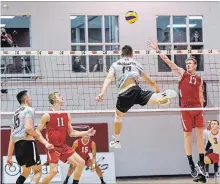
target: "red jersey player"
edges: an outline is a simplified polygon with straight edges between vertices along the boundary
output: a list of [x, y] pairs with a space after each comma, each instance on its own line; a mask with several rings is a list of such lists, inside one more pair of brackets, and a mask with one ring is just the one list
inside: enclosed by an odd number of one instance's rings
[[65, 163], [67, 162], [72, 165], [76, 166], [76, 170], [74, 174], [74, 184], [78, 184], [79, 179], [82, 171], [85, 165], [85, 161], [70, 147], [66, 146], [66, 134], [68, 133], [70, 137], [79, 137], [87, 135], [92, 137], [95, 133], [95, 130], [91, 129], [87, 131], [77, 131], [72, 128], [71, 118], [70, 114], [64, 113], [59, 113], [55, 111], [62, 111], [62, 107], [64, 103], [63, 99], [58, 92], [54, 92], [49, 95], [49, 101], [52, 105], [51, 111], [54, 111], [54, 113], [45, 113], [42, 117], [39, 125], [38, 126], [37, 130], [40, 134], [44, 127], [46, 127], [46, 140], [54, 146], [54, 150], [47, 150], [47, 161], [50, 165], [50, 170], [48, 174], [42, 179], [42, 184], [48, 184], [58, 172], [57, 165], [60, 160]]
[[[161, 59], [164, 61], [179, 78], [179, 87], [181, 98], [181, 108], [199, 108], [203, 107], [204, 98], [203, 97], [203, 89], [202, 87], [203, 83], [200, 77], [196, 74], [197, 62], [194, 58], [190, 58], [186, 60], [186, 71], [182, 68], [179, 67], [173, 62], [164, 54], [160, 54]], [[192, 156], [192, 129], [195, 127], [197, 142], [197, 146], [200, 160], [197, 165], [200, 173], [205, 176], [204, 157], [204, 151], [205, 153], [203, 138], [204, 123], [203, 116], [203, 111], [199, 110], [193, 111], [181, 111], [182, 119], [182, 124], [184, 132], [184, 142], [185, 150], [189, 163], [191, 169], [191, 173], [192, 177], [198, 177], [198, 172], [193, 161]], [[148, 43], [150, 47], [151, 47], [157, 51], [161, 51], [158, 46], [158, 42], [149, 41]]]
[[[96, 144], [95, 142], [91, 140], [89, 136], [83, 136], [82, 138], [78, 139], [74, 142], [72, 147], [76, 152], [77, 153], [85, 160], [85, 165], [92, 168], [91, 169], [92, 171], [96, 170], [96, 172], [99, 177], [101, 181], [101, 184], [105, 184], [104, 179], [103, 181], [103, 176], [102, 172], [100, 168], [96, 163]], [[63, 184], [67, 184], [69, 178], [74, 171], [75, 170], [75, 166], [70, 165], [67, 175], [67, 176]], [[89, 153], [92, 153], [92, 159], [90, 158]]]

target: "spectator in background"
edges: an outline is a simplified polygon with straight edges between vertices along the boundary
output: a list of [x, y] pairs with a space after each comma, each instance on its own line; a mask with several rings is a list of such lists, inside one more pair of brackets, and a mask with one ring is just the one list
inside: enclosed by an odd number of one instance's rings
[[194, 33], [192, 35], [191, 42], [201, 42], [201, 38], [199, 32], [200, 31], [194, 31]]
[[3, 28], [1, 28], [1, 47], [12, 47], [13, 43], [12, 36], [9, 34], [7, 34], [6, 30]]
[[76, 56], [74, 59], [73, 63], [72, 64], [72, 70], [75, 72], [86, 72], [86, 69], [82, 64], [79, 56]]
[[170, 42], [170, 34], [167, 30], [165, 33], [164, 31], [164, 37], [165, 37], [163, 41], [164, 42]]
[[96, 64], [94, 65], [93, 72], [103, 72], [103, 63], [102, 58], [98, 58], [96, 61]]

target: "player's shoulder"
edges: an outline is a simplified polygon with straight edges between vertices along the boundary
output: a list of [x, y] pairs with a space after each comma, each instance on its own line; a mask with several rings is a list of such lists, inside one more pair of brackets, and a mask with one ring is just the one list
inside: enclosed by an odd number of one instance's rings
[[24, 111], [28, 112], [32, 114], [35, 114], [35, 109], [34, 108], [29, 106], [25, 106], [25, 107]]
[[206, 132], [205, 132], [207, 136], [211, 135], [211, 131], [206, 129]]
[[210, 131], [208, 129], [204, 129], [203, 132], [204, 135], [208, 135], [208, 131]]
[[120, 65], [118, 64], [122, 62], [122, 58], [120, 59], [119, 59], [111, 64], [113, 65], [111, 66], [116, 67], [114, 66]]

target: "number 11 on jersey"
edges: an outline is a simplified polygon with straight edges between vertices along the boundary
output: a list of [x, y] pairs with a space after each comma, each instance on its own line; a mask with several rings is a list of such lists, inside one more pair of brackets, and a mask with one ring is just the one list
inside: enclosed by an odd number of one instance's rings
[[57, 118], [58, 126], [58, 127], [63, 126], [64, 126], [63, 118]]

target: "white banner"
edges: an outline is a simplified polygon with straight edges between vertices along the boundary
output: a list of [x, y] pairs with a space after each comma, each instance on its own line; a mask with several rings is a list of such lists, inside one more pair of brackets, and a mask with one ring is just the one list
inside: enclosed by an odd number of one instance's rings
[[[116, 183], [115, 168], [115, 164], [114, 153], [112, 152], [106, 152], [102, 153], [97, 153], [96, 156], [96, 160], [97, 164], [100, 168], [102, 170], [104, 181], [107, 183]], [[100, 183], [100, 179], [95, 171], [93, 172], [89, 169], [91, 168], [86, 167], [83, 172], [79, 183]], [[60, 163], [61, 168], [62, 180], [64, 181], [66, 177], [68, 170], [69, 166], [68, 164]], [[72, 183], [73, 179], [73, 177], [72, 175], [69, 179], [69, 183]]]
[[[8, 166], [7, 163], [7, 156], [3, 156], [3, 160], [2, 165], [3, 163], [2, 169], [3, 183], [5, 184], [9, 184], [16, 183], [16, 180], [19, 176], [21, 172], [21, 168], [18, 164], [14, 155], [13, 158], [12, 156], [13, 166]], [[58, 174], [53, 178], [52, 182], [57, 182], [61, 183], [61, 179], [60, 164], [59, 162], [58, 169]], [[42, 173], [41, 180], [47, 173], [48, 175], [49, 168], [50, 167], [42, 166]], [[40, 155], [42, 164], [45, 163], [46, 159], [46, 155]], [[30, 181], [33, 175], [33, 173], [31, 173], [29, 177], [26, 179], [25, 183], [30, 183]]]
[[[113, 151], [108, 153], [97, 153], [96, 158], [96, 162], [99, 166], [102, 171], [104, 180], [107, 183], [116, 183], [115, 168], [115, 162], [114, 155]], [[2, 165], [3, 163], [2, 169], [3, 183], [8, 184], [15, 183], [19, 175], [20, 175], [21, 169], [17, 162], [14, 155], [12, 158], [13, 164], [13, 166], [8, 166], [7, 163], [7, 156], [5, 156], [4, 155]], [[86, 167], [84, 170], [80, 179], [80, 183], [100, 183], [100, 179], [95, 171], [91, 172], [90, 168]], [[58, 183], [62, 183], [65, 179], [68, 171], [69, 165], [64, 163], [60, 161], [58, 165], [58, 174], [53, 178], [52, 182]], [[41, 181], [44, 176], [48, 173], [50, 167], [42, 166], [42, 172]], [[46, 155], [40, 155], [41, 159], [41, 163], [45, 163], [46, 159]], [[27, 179], [25, 183], [29, 183], [33, 175], [33, 173], [31, 173], [31, 174]], [[72, 183], [73, 179], [73, 175], [69, 178], [69, 182]]]

